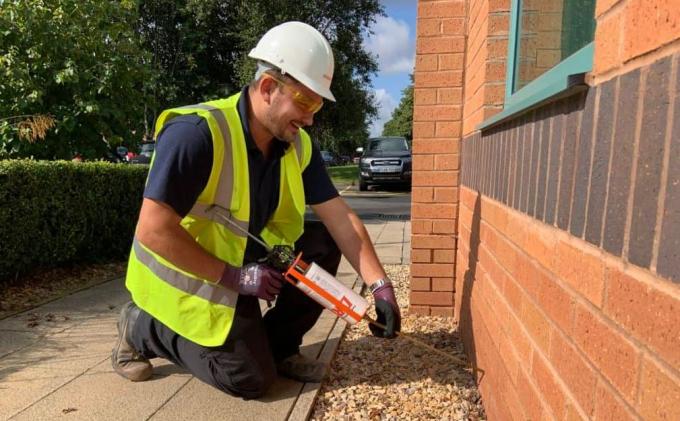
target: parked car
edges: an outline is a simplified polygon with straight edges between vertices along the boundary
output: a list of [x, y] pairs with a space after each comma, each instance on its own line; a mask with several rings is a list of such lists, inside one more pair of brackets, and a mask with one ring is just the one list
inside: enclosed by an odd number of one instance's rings
[[321, 151], [320, 151], [325, 164], [327, 167], [340, 165], [340, 161], [338, 156], [334, 153], [330, 151], [323, 150]]
[[412, 159], [411, 151], [407, 140], [403, 137], [378, 137], [369, 139], [364, 149], [360, 160], [359, 177], [359, 191], [365, 191], [371, 185], [399, 184], [411, 187]]
[[146, 142], [141, 144], [140, 153], [131, 159], [131, 164], [150, 164], [155, 148], [155, 142]]

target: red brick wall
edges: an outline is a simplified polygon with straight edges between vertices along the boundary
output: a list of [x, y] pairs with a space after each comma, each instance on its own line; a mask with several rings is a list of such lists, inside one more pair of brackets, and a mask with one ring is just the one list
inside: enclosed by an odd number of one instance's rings
[[680, 50], [680, 3], [676, 0], [599, 0], [596, 5], [597, 27], [595, 37], [595, 51], [593, 77], [595, 84], [654, 61], [662, 57]]
[[410, 310], [415, 313], [453, 316], [453, 281], [458, 199], [459, 156], [458, 152], [461, 133], [463, 68], [465, 45], [464, 33], [466, 2], [462, 0], [435, 0], [418, 2], [416, 59], [414, 93], [412, 206], [412, 253]]
[[470, 356], [484, 373], [480, 380], [480, 387], [489, 419], [605, 419], [616, 420], [637, 419], [680, 419], [680, 288], [647, 271], [629, 264], [584, 241], [517, 211], [463, 186], [461, 192], [456, 278], [464, 281], [455, 289], [456, 314], [461, 324], [460, 330]]
[[505, 80], [509, 18], [510, 0], [469, 0], [468, 5], [467, 35], [464, 85], [463, 136], [473, 132], [478, 124], [501, 110], [503, 105], [505, 92]]
[[680, 120], [680, 25], [680, 6], [677, 0], [600, 0], [596, 7], [595, 64], [588, 92], [540, 107], [484, 133], [474, 131], [478, 124], [500, 108], [504, 92], [504, 63], [507, 45], [503, 16], [507, 16], [508, 0], [419, 1], [414, 120], [413, 249], [411, 309], [422, 314], [454, 314], [467, 351], [480, 370], [477, 377], [489, 419], [680, 419]]

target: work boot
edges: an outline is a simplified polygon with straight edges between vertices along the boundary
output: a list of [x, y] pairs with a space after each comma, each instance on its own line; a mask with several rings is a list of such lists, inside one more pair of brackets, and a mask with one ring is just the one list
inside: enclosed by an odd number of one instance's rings
[[326, 364], [318, 361], [310, 359], [298, 353], [296, 353], [289, 357], [288, 357], [277, 364], [277, 370], [280, 375], [288, 378], [302, 382], [320, 383], [324, 377], [327, 369]]
[[121, 310], [117, 325], [118, 331], [118, 340], [112, 351], [111, 359], [114, 370], [120, 375], [134, 382], [147, 380], [152, 374], [152, 365], [148, 360], [140, 355], [131, 344], [129, 337], [130, 333], [139, 314], [140, 310], [132, 301], [124, 305]]

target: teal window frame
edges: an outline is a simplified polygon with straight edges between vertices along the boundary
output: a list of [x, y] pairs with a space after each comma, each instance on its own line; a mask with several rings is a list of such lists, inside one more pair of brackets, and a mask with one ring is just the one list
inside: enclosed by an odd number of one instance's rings
[[510, 29], [509, 33], [506, 78], [506, 90], [504, 110], [484, 121], [477, 128], [481, 130], [486, 129], [563, 93], [573, 87], [571, 81], [573, 75], [583, 74], [591, 71], [593, 66], [594, 42], [589, 43], [563, 60], [555, 66], [515, 92], [513, 92], [515, 87], [517, 78], [516, 59], [519, 46], [519, 36], [521, 29], [521, 12], [522, 0], [512, 0], [510, 15]]

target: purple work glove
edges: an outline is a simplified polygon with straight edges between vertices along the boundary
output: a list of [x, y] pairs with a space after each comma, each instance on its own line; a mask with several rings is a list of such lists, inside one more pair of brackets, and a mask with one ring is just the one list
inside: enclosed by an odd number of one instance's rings
[[374, 336], [388, 338], [393, 338], [397, 336], [395, 332], [399, 332], [401, 327], [401, 319], [399, 307], [396, 301], [392, 284], [389, 283], [379, 287], [373, 291], [375, 302], [377, 318], [377, 322], [385, 325], [386, 329], [382, 329], [369, 323], [369, 328]]
[[283, 275], [280, 272], [265, 265], [256, 263], [251, 263], [239, 268], [234, 267], [227, 264], [219, 283], [224, 286], [238, 292], [239, 294], [255, 296], [268, 301], [274, 300], [275, 296], [279, 293], [284, 281]]

